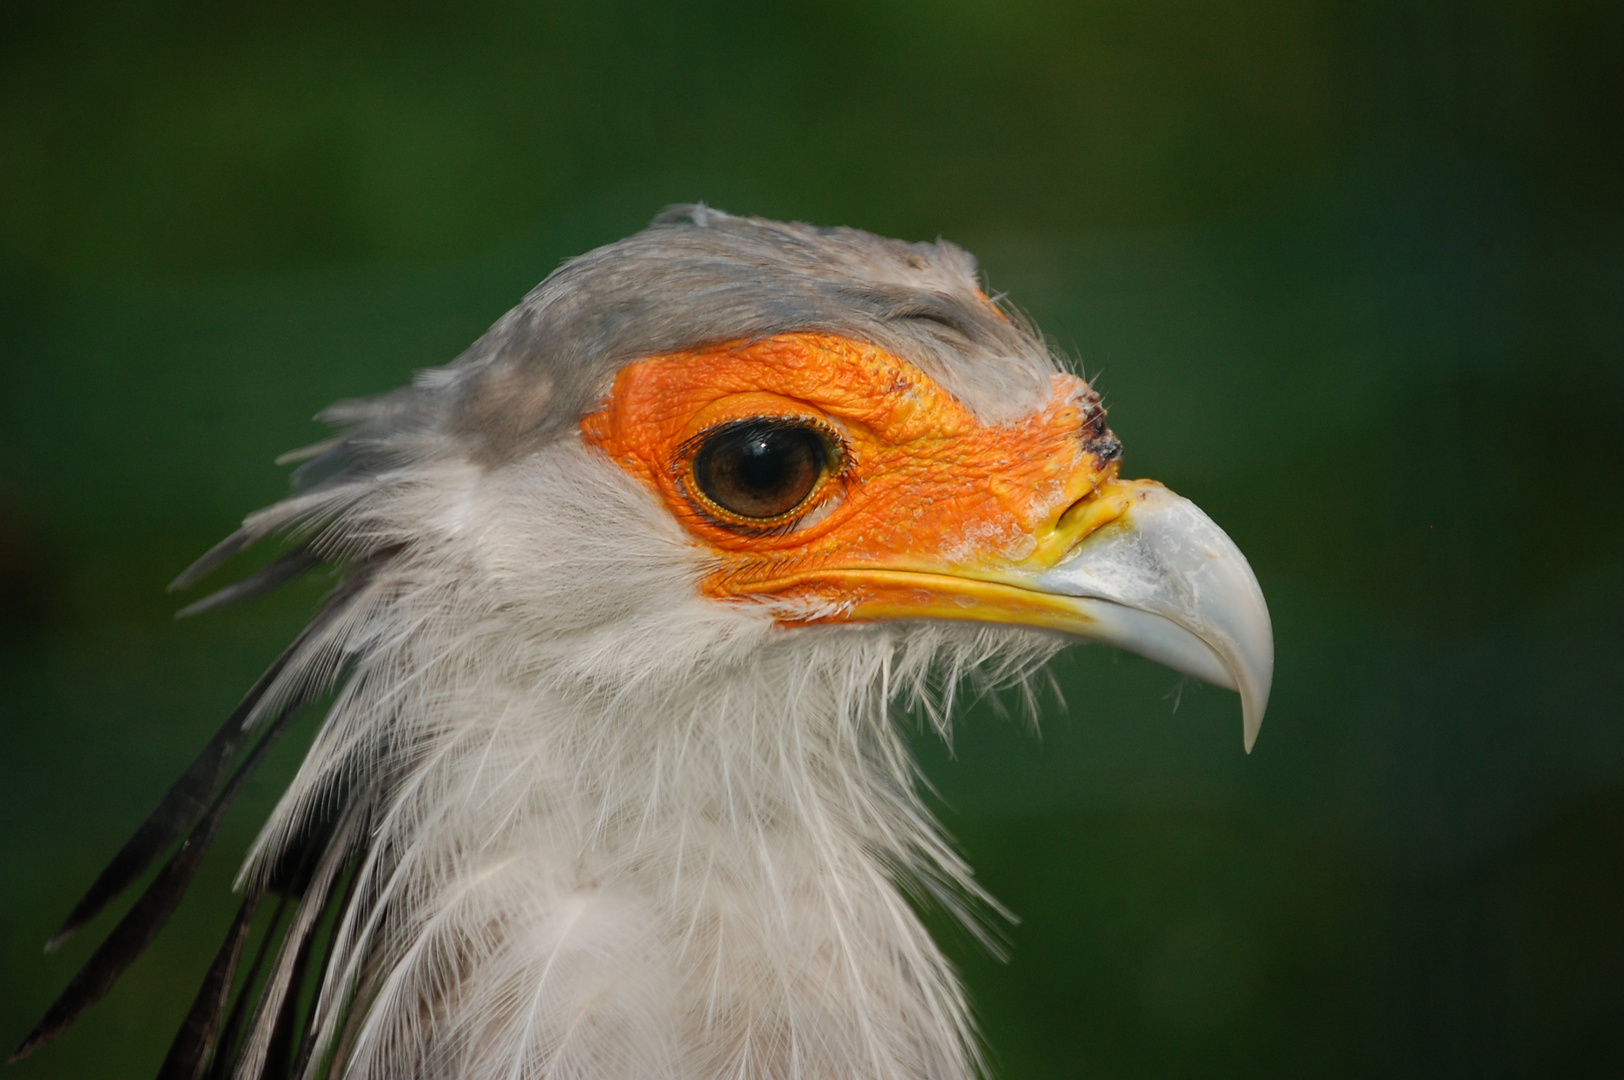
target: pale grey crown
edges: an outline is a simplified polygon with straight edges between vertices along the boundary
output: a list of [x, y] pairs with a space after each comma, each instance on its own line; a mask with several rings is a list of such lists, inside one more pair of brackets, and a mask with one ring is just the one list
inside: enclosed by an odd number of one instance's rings
[[[294, 474], [296, 496], [256, 514], [176, 580], [183, 587], [265, 536], [294, 527], [310, 533], [313, 524], [365, 498], [424, 455], [457, 454], [490, 467], [519, 458], [570, 431], [607, 394], [621, 366], [641, 358], [795, 332], [824, 333], [873, 344], [917, 365], [987, 423], [1023, 417], [1049, 399], [1056, 364], [1041, 337], [1017, 312], [1003, 310], [980, 290], [974, 257], [949, 242], [908, 243], [849, 228], [824, 228], [729, 215], [701, 205], [668, 208], [648, 229], [565, 262], [449, 365], [420, 372], [413, 385], [373, 398], [342, 402], [322, 412], [321, 418], [346, 429], [339, 437], [284, 459], [308, 459]], [[189, 613], [256, 595], [337, 550], [333, 537], [300, 547], [263, 571], [191, 606]], [[356, 534], [342, 545], [348, 556], [364, 560], [372, 551]]]
[[979, 290], [975, 258], [949, 242], [907, 243], [848, 228], [821, 228], [731, 215], [700, 205], [671, 207], [641, 232], [568, 261], [534, 289], [448, 367], [425, 373], [416, 386], [361, 408], [339, 406], [331, 419], [430, 425], [461, 440], [478, 459], [496, 462], [546, 442], [573, 426], [607, 391], [620, 366], [640, 358], [733, 341], [747, 342], [790, 332], [828, 333], [876, 345], [921, 367], [984, 420], [999, 421], [1026, 413], [1047, 398], [1054, 364], [1041, 338], [1019, 316], [999, 309]]

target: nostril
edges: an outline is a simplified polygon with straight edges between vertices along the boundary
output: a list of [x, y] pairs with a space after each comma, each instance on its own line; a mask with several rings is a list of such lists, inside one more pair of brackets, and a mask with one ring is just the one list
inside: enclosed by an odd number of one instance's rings
[[1056, 521], [1054, 535], [1059, 540], [1062, 550], [1055, 552], [1057, 563], [1069, 561], [1089, 537], [1118, 520], [1128, 508], [1133, 482], [1125, 485], [1115, 479], [1115, 470], [1111, 469], [1095, 476], [1095, 482], [1088, 492], [1077, 499], [1062, 512]]
[[1073, 531], [1084, 524], [1083, 519], [1093, 516], [1098, 512], [1100, 497], [1100, 489], [1097, 482], [1088, 491], [1064, 510], [1056, 521], [1056, 531], [1066, 533]]

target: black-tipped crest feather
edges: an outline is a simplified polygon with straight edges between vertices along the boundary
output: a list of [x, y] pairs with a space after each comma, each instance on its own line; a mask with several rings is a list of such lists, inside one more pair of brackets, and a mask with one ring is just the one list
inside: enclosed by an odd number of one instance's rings
[[[269, 690], [309, 642], [339, 618], [368, 576], [359, 570], [337, 588], [317, 616], [260, 676], [231, 714], [81, 898], [46, 945], [47, 951], [54, 951], [141, 875], [161, 853], [183, 836], [203, 814], [248, 732], [246, 726]], [[309, 700], [301, 695], [287, 705], [287, 712], [295, 711]]]
[[286, 711], [254, 747], [180, 847], [134, 905], [75, 976], [32, 1031], [24, 1039], [9, 1059], [15, 1062], [56, 1037], [108, 991], [160, 931], [180, 905], [225, 814], [285, 722]]
[[312, 845], [306, 854], [306, 870], [297, 876], [307, 879], [299, 903], [277, 953], [271, 972], [259, 993], [259, 1001], [237, 1064], [237, 1075], [247, 1080], [284, 1074], [295, 1045], [292, 1041], [298, 1014], [298, 992], [303, 982], [315, 931], [333, 893], [366, 814], [365, 805], [359, 802], [351, 806], [327, 836], [324, 848]]
[[260, 973], [271, 952], [272, 945], [278, 940], [283, 918], [291, 902], [289, 896], [281, 895], [255, 950], [253, 959], [242, 981], [241, 987], [220, 1030], [213, 1057], [206, 1074], [206, 1080], [223, 1080], [234, 1075], [242, 1026], [251, 1003], [257, 1000], [257, 993], [261, 986]]
[[196, 560], [172, 580], [167, 588], [171, 591], [180, 591], [234, 557], [251, 544], [253, 538], [248, 530], [240, 528], [229, 535]]
[[285, 553], [257, 572], [209, 595], [177, 611], [175, 615], [177, 619], [190, 617], [264, 595], [324, 561], [312, 551], [309, 545], [305, 544]]
[[201, 1080], [216, 1048], [238, 964], [247, 941], [252, 922], [263, 894], [254, 888], [244, 899], [160, 1068], [157, 1080]]

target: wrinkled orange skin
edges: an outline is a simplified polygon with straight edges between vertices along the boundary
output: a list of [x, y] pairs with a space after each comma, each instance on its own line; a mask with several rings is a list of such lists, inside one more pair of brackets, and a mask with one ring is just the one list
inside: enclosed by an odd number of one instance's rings
[[[623, 368], [603, 405], [582, 422], [583, 437], [652, 489], [718, 565], [701, 587], [716, 598], [781, 596], [811, 603], [840, 618], [893, 617], [940, 606], [941, 597], [925, 598], [915, 575], [995, 575], [999, 569], [1052, 564], [1080, 534], [1078, 528], [1057, 529], [1062, 515], [1075, 505], [1091, 519], [1087, 532], [1121, 513], [1121, 498], [1086, 498], [1115, 479], [1116, 461], [1101, 463], [1085, 450], [1089, 418], [1086, 382], [1071, 375], [1053, 375], [1053, 396], [1040, 410], [1007, 425], [986, 425], [919, 369], [873, 346], [831, 336], [793, 333], [742, 346], [724, 346], [639, 361]], [[694, 437], [727, 421], [759, 417], [810, 419], [838, 433], [846, 453], [812, 497], [801, 521], [768, 530], [729, 525], [688, 495]]]

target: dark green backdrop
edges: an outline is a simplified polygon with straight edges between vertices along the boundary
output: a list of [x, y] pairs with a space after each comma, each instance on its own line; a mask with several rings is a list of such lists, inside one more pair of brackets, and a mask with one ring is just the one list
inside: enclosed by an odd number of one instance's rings
[[[0, 1038], [17, 1040], [86, 955], [98, 933], [47, 959], [38, 946], [87, 882], [312, 606], [319, 582], [249, 608], [175, 625], [165, 581], [286, 482], [270, 458], [320, 434], [306, 418], [333, 399], [384, 390], [453, 355], [564, 257], [628, 233], [673, 200], [961, 243], [1103, 386], [1131, 475], [1153, 475], [1200, 502], [1247, 551], [1271, 601], [1278, 640], [1278, 686], [1256, 753], [1243, 757], [1235, 698], [1102, 649], [1073, 649], [1057, 669], [1069, 708], [1048, 707], [1040, 738], [983, 704], [964, 720], [952, 752], [919, 739], [946, 818], [991, 887], [1019, 916], [1007, 965], [954, 937], [1001, 1077], [1574, 1077], [1624, 1074], [1624, 181], [1623, 6], [1615, 1], [957, 0], [719, 3], [88, 3], [7, 2], [0, 21]], [[15, 1079], [151, 1075], [227, 917], [234, 862], [296, 760], [295, 739], [256, 783], [169, 933], [77, 1031], [9, 1072]]]

